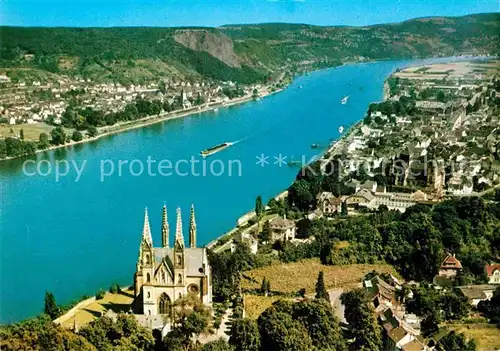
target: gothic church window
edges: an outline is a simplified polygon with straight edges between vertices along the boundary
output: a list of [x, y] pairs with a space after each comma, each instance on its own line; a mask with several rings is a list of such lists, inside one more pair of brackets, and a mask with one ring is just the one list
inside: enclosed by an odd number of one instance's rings
[[146, 255], [146, 264], [149, 264], [147, 265], [151, 264], [151, 260], [149, 255]]
[[150, 273], [147, 273], [147, 281], [149, 284], [150, 280]]
[[178, 283], [181, 284], [182, 284], [182, 276], [180, 273], [178, 276]]
[[170, 299], [166, 293], [163, 293], [160, 297], [158, 305], [158, 314], [168, 314], [169, 312], [170, 306], [171, 304]]

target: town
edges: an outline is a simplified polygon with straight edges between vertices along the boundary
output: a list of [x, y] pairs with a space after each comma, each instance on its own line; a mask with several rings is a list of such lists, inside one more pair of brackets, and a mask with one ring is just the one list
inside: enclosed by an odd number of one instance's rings
[[500, 140], [499, 97], [499, 73], [497, 61], [474, 61], [439, 64], [408, 68], [394, 73], [386, 82], [384, 102], [370, 104], [366, 118], [353, 128], [346, 137], [333, 145], [326, 153], [323, 167], [330, 166], [326, 171], [333, 172], [344, 181], [343, 187], [351, 189], [352, 195], [340, 197], [338, 193], [324, 192], [318, 198], [322, 212], [329, 214], [340, 212], [340, 203], [345, 202], [350, 206], [372, 210], [384, 206], [391, 210], [405, 211], [405, 209], [418, 203], [434, 203], [450, 196], [477, 196], [497, 188], [500, 183], [500, 165], [498, 157], [498, 144]]
[[121, 131], [128, 128], [210, 110], [216, 112], [219, 108], [260, 98], [285, 88], [290, 83], [290, 75], [282, 71], [266, 84], [243, 85], [228, 81], [185, 79], [173, 77], [142, 84], [96, 83], [87, 78], [63, 76], [58, 78], [46, 77], [41, 82], [36, 74], [26, 74], [20, 78], [14, 74], [12, 79], [5, 73], [0, 74], [0, 158], [11, 158], [29, 154], [51, 147], [94, 139], [98, 136]]

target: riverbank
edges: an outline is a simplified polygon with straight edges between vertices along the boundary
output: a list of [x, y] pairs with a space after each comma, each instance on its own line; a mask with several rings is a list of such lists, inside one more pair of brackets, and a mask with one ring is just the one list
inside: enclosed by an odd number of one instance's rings
[[[321, 168], [323, 172], [327, 164], [347, 146], [353, 141], [352, 139], [362, 127], [364, 123], [363, 118], [362, 118], [349, 126], [344, 126], [344, 132], [336, 139], [330, 142], [328, 146], [315, 156], [313, 162], [321, 162]], [[236, 234], [243, 230], [248, 230], [250, 220], [256, 220], [255, 212], [252, 210], [239, 217], [235, 226], [228, 231], [209, 242], [206, 247], [216, 251], [221, 249], [227, 245]], [[384, 80], [382, 87], [382, 100], [372, 100], [366, 107], [365, 112], [363, 117], [366, 116], [370, 104], [375, 103], [383, 102], [390, 99], [390, 90], [388, 81], [396, 71], [395, 68]], [[284, 190], [275, 197], [275, 200], [280, 200], [287, 196], [289, 190]], [[406, 67], [413, 67], [422, 65], [421, 61], [414, 64], [409, 65]], [[301, 168], [307, 165], [302, 164]], [[456, 59], [455, 57], [450, 59], [452, 60]], [[351, 100], [348, 104], [353, 102]]]
[[[66, 147], [92, 142], [108, 136], [135, 129], [141, 128], [165, 121], [188, 117], [194, 115], [207, 112], [214, 111], [220, 108], [225, 108], [234, 106], [256, 100], [252, 93], [239, 98], [234, 99], [227, 102], [219, 103], [208, 103], [201, 107], [192, 108], [187, 110], [181, 110], [169, 112], [165, 112], [155, 116], [149, 116], [136, 120], [122, 123], [118, 123], [112, 126], [98, 128], [99, 134], [93, 137], [89, 137], [85, 138], [80, 141], [72, 141], [59, 145], [53, 145], [47, 148], [36, 150], [34, 154], [50, 151]], [[259, 92], [258, 100], [281, 92], [288, 87], [288, 85], [283, 88], [272, 91], [267, 90], [269, 87], [262, 88]], [[0, 162], [25, 157], [31, 155], [19, 155], [0, 158]]]

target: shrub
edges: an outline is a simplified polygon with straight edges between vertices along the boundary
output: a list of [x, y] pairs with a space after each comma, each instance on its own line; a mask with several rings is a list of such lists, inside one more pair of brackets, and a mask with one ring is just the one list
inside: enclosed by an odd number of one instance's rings
[[82, 141], [83, 137], [81, 132], [76, 130], [73, 134], [71, 138], [73, 140], [76, 142]]
[[94, 126], [89, 126], [87, 130], [89, 137], [95, 137], [98, 133], [98, 131], [96, 127]]
[[115, 283], [116, 284], [112, 284], [109, 289], [109, 292], [115, 294], [121, 292], [121, 289], [119, 285]]
[[104, 298], [106, 292], [102, 289], [101, 289], [95, 294], [96, 300], [100, 300]]

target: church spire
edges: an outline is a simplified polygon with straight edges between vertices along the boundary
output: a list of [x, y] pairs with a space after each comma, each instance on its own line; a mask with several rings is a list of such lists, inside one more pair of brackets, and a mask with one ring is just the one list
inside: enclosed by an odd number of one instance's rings
[[142, 236], [143, 241], [145, 240], [152, 248], [153, 246], [153, 245], [150, 227], [147, 208], [146, 206], [145, 210], [145, 214], [143, 231]]
[[196, 230], [197, 232], [196, 225], [195, 216], [194, 205], [191, 206], [190, 218], [189, 237], [189, 243], [191, 248], [197, 247], [196, 246]]
[[164, 203], [162, 214], [162, 247], [169, 247], [169, 228], [167, 214], [167, 209], [165, 204]]
[[181, 210], [178, 206], [177, 211], [177, 215], [176, 230], [175, 243], [175, 247], [181, 246], [180, 247], [184, 248], [184, 240], [183, 236], [182, 225]]

